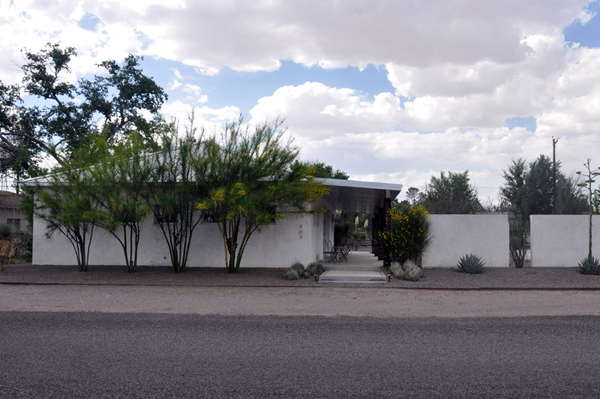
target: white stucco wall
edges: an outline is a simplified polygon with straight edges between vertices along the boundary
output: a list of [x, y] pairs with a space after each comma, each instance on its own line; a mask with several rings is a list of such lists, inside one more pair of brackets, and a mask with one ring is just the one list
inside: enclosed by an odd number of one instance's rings
[[[531, 233], [530, 237], [531, 249], [531, 263], [533, 267], [575, 267], [582, 259], [588, 255], [589, 235], [589, 216], [583, 215], [532, 215], [530, 219]], [[593, 219], [593, 256], [600, 257], [600, 216], [596, 215]]]
[[487, 267], [509, 267], [509, 224], [507, 215], [487, 214], [479, 215], [430, 215], [432, 236], [430, 245], [423, 257], [423, 267], [455, 267], [459, 259], [466, 254], [472, 253], [480, 257]]
[[[323, 227], [323, 215], [290, 215], [284, 220], [278, 220], [276, 224], [264, 226], [261, 231], [253, 234], [243, 255], [242, 267], [288, 267], [296, 260], [307, 264], [322, 257]], [[33, 240], [33, 263], [43, 265], [77, 265], [75, 253], [67, 238], [57, 232], [50, 240], [45, 237], [46, 226], [43, 220], [37, 218], [34, 223]], [[194, 232], [188, 262], [189, 267], [225, 267], [225, 255], [222, 237], [216, 224], [205, 224], [201, 223]], [[141, 236], [138, 257], [138, 265], [161, 266], [170, 266], [170, 260], [166, 243], [159, 226], [150, 218], [145, 222]], [[124, 256], [120, 245], [115, 238], [98, 227], [95, 231], [90, 252], [90, 265], [124, 265]]]

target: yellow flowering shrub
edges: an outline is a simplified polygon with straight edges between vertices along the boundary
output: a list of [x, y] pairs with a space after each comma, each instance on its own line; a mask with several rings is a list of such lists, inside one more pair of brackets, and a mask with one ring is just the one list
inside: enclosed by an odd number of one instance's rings
[[420, 264], [422, 256], [430, 241], [430, 225], [428, 213], [422, 205], [415, 205], [407, 213], [396, 209], [390, 209], [387, 216], [388, 223], [390, 224], [390, 231], [381, 231], [376, 243], [384, 262], [388, 265], [392, 262], [398, 262], [402, 264], [408, 260], [412, 260], [418, 264]]

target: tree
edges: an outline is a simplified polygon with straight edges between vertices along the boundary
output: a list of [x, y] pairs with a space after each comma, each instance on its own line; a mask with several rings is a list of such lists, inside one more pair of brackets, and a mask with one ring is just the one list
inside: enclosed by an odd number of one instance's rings
[[[500, 187], [500, 194], [502, 201], [502, 209], [510, 213], [510, 254], [515, 266], [519, 268], [523, 266], [527, 247], [526, 243], [529, 230], [529, 219], [531, 214], [567, 214], [580, 213], [588, 208], [579, 196], [581, 189], [577, 185], [577, 179], [572, 176], [567, 177], [560, 170], [560, 163], [557, 164], [556, 179], [556, 197], [554, 193], [554, 174], [553, 165], [549, 157], [542, 155], [528, 165], [523, 159], [514, 160], [507, 170], [503, 171], [504, 185]], [[557, 197], [558, 203], [554, 202]]]
[[92, 195], [98, 209], [102, 216], [98, 219], [98, 224], [116, 238], [123, 250], [127, 272], [134, 272], [137, 267], [139, 242], [141, 234], [142, 224], [150, 212], [150, 207], [144, 197], [144, 191], [150, 175], [150, 164], [145, 161], [144, 146], [143, 140], [137, 135], [133, 135], [123, 140], [109, 150], [108, 142], [105, 137], [97, 137], [93, 142], [96, 155], [100, 155], [97, 163], [88, 169], [94, 184]]
[[527, 208], [526, 203], [527, 193], [525, 187], [528, 171], [527, 165], [523, 159], [512, 160], [512, 165], [509, 166], [508, 170], [503, 171], [503, 177], [505, 181], [505, 185], [500, 187], [500, 195], [505, 201], [504, 207], [520, 217], [527, 215]]
[[[526, 195], [527, 215], [538, 214], [552, 214], [554, 209], [554, 197], [553, 164], [549, 157], [541, 155], [529, 165], [529, 170], [526, 179], [525, 191]], [[560, 168], [557, 165], [557, 170]]]
[[206, 179], [209, 169], [215, 173], [214, 178], [218, 179], [217, 171], [213, 168], [212, 159], [206, 152], [209, 148], [201, 138], [197, 139], [193, 113], [190, 116], [190, 124], [184, 136], [178, 136], [175, 121], [166, 127], [160, 134], [158, 140], [161, 144], [156, 151], [147, 157], [151, 170], [146, 189], [144, 194], [155, 219], [158, 223], [168, 246], [171, 264], [175, 273], [183, 272], [186, 268], [193, 232], [203, 218], [203, 210], [197, 208], [198, 203], [208, 195], [209, 188]]
[[419, 200], [419, 189], [414, 187], [410, 187], [407, 191], [406, 194], [406, 198], [410, 201], [410, 205], [412, 206], [416, 205]]
[[528, 165], [523, 159], [513, 160], [507, 171], [503, 171], [504, 185], [499, 188], [504, 210], [508, 211], [526, 221], [533, 214], [577, 214], [587, 211], [587, 206], [580, 196], [581, 189], [578, 185], [578, 179], [573, 176], [565, 176], [560, 170], [560, 162], [557, 163], [556, 186], [558, 203], [554, 204], [554, 197], [553, 164], [549, 157], [542, 155]]
[[31, 202], [35, 215], [46, 222], [46, 235], [49, 239], [56, 232], [63, 234], [70, 242], [75, 252], [80, 271], [87, 271], [89, 262], [89, 251], [93, 237], [94, 229], [100, 221], [102, 215], [97, 209], [93, 199], [94, 184], [89, 173], [84, 172], [89, 165], [84, 161], [76, 159], [69, 164], [55, 170], [55, 172], [42, 180], [38, 180], [33, 189], [35, 193], [35, 200]]
[[336, 179], [349, 180], [349, 175], [343, 171], [339, 170], [334, 170], [333, 167], [317, 160], [318, 161], [312, 162], [307, 162], [295, 161], [291, 168], [303, 167], [306, 168], [312, 168], [311, 176], [319, 178], [332, 178]]
[[243, 120], [241, 116], [237, 121], [227, 124], [220, 143], [214, 136], [206, 142], [208, 155], [211, 161], [207, 174], [211, 194], [197, 205], [199, 209], [212, 213], [223, 239], [227, 272], [234, 273], [239, 270], [244, 252], [252, 235], [266, 224], [270, 224], [290, 213], [300, 214], [318, 212], [309, 208], [309, 204], [319, 201], [327, 190], [310, 175], [310, 169], [303, 165], [295, 164], [300, 150], [289, 141], [283, 144], [282, 139], [281, 121], [277, 120], [256, 125], [252, 135], [248, 127], [243, 128]]
[[442, 170], [439, 177], [432, 176], [430, 182], [426, 185], [422, 194], [422, 198], [421, 202], [430, 214], [470, 214], [479, 211], [481, 207], [477, 198], [477, 190], [469, 181], [468, 171], [461, 173], [448, 172], [447, 176]]
[[[152, 124], [142, 116], [142, 110], [156, 116], [167, 95], [151, 78], [144, 75], [139, 66], [141, 56], [129, 55], [121, 66], [111, 60], [98, 64], [107, 71], [107, 76], [96, 76], [93, 81], [82, 79], [75, 85], [68, 82], [65, 77], [70, 71], [69, 63], [76, 53], [73, 47], [62, 48], [57, 44], [48, 44], [38, 53], [23, 51], [25, 63], [21, 68], [24, 74], [22, 86], [7, 86], [0, 82], [0, 159], [18, 175], [38, 163], [40, 154], [48, 154], [64, 167], [71, 153], [78, 147], [88, 134], [104, 132], [108, 141], [119, 135], [135, 131], [149, 139]], [[24, 106], [20, 95], [21, 91], [37, 98], [42, 105]]]

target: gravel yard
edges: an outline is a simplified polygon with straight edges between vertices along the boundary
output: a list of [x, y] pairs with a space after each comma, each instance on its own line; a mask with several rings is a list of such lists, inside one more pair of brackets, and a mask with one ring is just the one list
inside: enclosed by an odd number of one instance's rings
[[[313, 278], [290, 281], [282, 279], [283, 270], [263, 268], [242, 269], [238, 274], [231, 275], [226, 273], [224, 268], [188, 268], [184, 273], [176, 274], [168, 267], [140, 267], [136, 273], [127, 273], [124, 266], [90, 266], [88, 272], [79, 272], [76, 266], [42, 266], [27, 264], [5, 265], [4, 271], [0, 272], [0, 284], [30, 283], [34, 284], [135, 285], [179, 286], [225, 286], [278, 287], [282, 286], [326, 288], [332, 286], [315, 282]], [[409, 282], [393, 278], [389, 284], [377, 284], [376, 288], [443, 289], [564, 289], [570, 290], [579, 289], [600, 289], [600, 276], [589, 276], [578, 273], [577, 268], [487, 268], [483, 274], [473, 275], [461, 273], [454, 267], [447, 268], [425, 268], [425, 278], [418, 282]], [[351, 286], [372, 286], [352, 284]]]

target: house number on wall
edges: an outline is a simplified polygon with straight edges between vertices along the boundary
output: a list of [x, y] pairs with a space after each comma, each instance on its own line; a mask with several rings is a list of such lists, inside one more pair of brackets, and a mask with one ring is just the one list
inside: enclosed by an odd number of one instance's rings
[[300, 230], [299, 231], [299, 236], [300, 234], [299, 238], [302, 239], [302, 233], [303, 233], [302, 229], [302, 225], [299, 225]]

